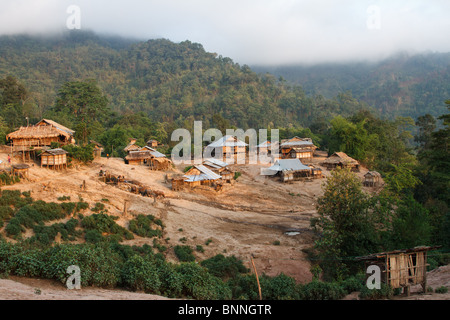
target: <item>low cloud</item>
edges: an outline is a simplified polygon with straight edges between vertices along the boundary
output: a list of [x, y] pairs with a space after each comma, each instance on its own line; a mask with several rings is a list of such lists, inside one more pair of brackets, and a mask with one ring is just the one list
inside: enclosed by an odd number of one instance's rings
[[0, 34], [29, 33], [48, 33], [64, 30], [69, 15], [66, 11], [70, 5], [79, 6], [81, 15], [81, 28], [93, 30], [97, 32], [144, 39], [163, 37], [176, 42], [186, 40], [201, 43], [206, 50], [230, 57], [240, 64], [260, 64], [315, 63], [324, 62], [374, 60], [385, 57], [398, 51], [420, 52], [425, 51], [450, 51], [448, 36], [450, 21], [446, 16], [450, 10], [450, 2], [443, 0], [404, 1], [374, 0], [313, 1], [299, 0], [230, 0], [226, 1], [210, 0], [130, 0], [126, 1], [52, 0], [2, 0], [0, 7]]

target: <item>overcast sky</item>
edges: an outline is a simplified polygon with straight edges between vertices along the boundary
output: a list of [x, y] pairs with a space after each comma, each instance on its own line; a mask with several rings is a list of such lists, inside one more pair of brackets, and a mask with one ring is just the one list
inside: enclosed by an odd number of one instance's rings
[[[418, 52], [429, 51], [450, 52], [450, 0], [254, 0], [65, 0], [0, 0], [0, 34], [61, 32], [69, 26], [76, 27], [76, 22], [80, 22], [81, 29], [142, 39], [164, 38], [177, 42], [188, 40], [202, 44], [206, 50], [231, 58], [236, 62], [249, 65], [262, 64], [311, 63], [340, 61], [371, 60], [382, 58], [399, 51]], [[79, 8], [79, 16], [75, 10], [68, 12], [68, 8], [73, 5]]]

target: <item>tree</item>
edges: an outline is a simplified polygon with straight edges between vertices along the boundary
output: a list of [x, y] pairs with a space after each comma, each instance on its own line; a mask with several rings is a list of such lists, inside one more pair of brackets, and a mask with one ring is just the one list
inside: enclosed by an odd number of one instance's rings
[[95, 80], [88, 80], [86, 81], [78, 81], [66, 82], [59, 91], [54, 110], [59, 113], [65, 113], [70, 114], [73, 126], [77, 129], [76, 134], [76, 138], [86, 144], [89, 136], [92, 132], [92, 128], [98, 127], [98, 124], [106, 120], [108, 113], [108, 99], [102, 93]]
[[28, 92], [23, 85], [19, 83], [17, 79], [11, 76], [8, 76], [4, 79], [0, 79], [0, 116], [2, 116], [11, 129], [15, 128], [15, 127], [24, 123], [23, 106], [28, 96]]
[[377, 229], [378, 218], [374, 216], [372, 208], [373, 201], [367, 194], [363, 192], [361, 182], [355, 174], [346, 169], [336, 169], [327, 179], [323, 186], [324, 194], [318, 199], [317, 204], [318, 219], [312, 221], [313, 227], [320, 233], [320, 237], [316, 242], [315, 246], [319, 253], [325, 277], [336, 278], [342, 276], [351, 265], [346, 259], [350, 257], [367, 254], [378, 248]]

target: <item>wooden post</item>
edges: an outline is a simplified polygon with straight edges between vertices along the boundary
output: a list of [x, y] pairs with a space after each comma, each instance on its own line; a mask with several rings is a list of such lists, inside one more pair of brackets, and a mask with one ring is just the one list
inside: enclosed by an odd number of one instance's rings
[[128, 200], [124, 200], [124, 204], [123, 215], [125, 218], [127, 215], [128, 209], [128, 205], [129, 201]]
[[256, 276], [258, 288], [260, 301], [261, 300], [262, 300], [261, 288], [260, 286], [259, 279], [256, 269], [253, 259], [253, 255], [251, 255], [251, 262]]

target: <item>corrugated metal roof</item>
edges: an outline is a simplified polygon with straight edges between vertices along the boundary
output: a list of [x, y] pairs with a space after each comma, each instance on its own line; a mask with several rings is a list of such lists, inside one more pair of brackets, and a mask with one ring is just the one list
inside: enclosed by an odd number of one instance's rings
[[279, 172], [277, 171], [294, 171], [311, 170], [311, 168], [301, 163], [302, 162], [298, 159], [281, 159], [276, 161], [274, 165], [267, 169]]
[[304, 146], [313, 146], [314, 144], [310, 141], [289, 141], [281, 144], [281, 147], [287, 147]]
[[204, 163], [209, 164], [207, 165], [213, 166], [219, 168], [225, 167], [229, 165], [225, 162], [217, 159], [212, 158], [208, 158], [204, 160]]
[[209, 147], [213, 147], [234, 146], [246, 146], [248, 145], [244, 142], [240, 140], [235, 137], [230, 135], [227, 135], [223, 137], [212, 143], [207, 146]]
[[216, 180], [221, 178], [221, 176], [215, 173], [209, 169], [202, 165], [195, 165], [197, 166], [192, 167], [197, 169], [202, 173], [198, 175], [185, 175], [182, 177], [186, 177], [185, 181], [190, 182], [208, 180]]

